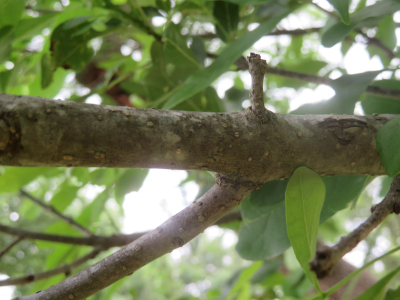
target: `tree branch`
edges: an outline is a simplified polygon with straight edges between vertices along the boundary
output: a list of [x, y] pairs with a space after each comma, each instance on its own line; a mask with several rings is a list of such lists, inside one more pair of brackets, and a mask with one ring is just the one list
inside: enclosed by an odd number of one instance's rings
[[[46, 279], [56, 275], [64, 273], [67, 277], [70, 273], [71, 275], [72, 270], [80, 265], [93, 258], [97, 256], [100, 252], [104, 250], [101, 246], [97, 246], [91, 251], [87, 254], [83, 256], [68, 264], [64, 264], [58, 267], [51, 270], [34, 274], [26, 275], [21, 277], [13, 278], [9, 278], [4, 280], [0, 280], [0, 286], [18, 285], [22, 285], [27, 284], [44, 279]], [[39, 291], [34, 294], [37, 295], [41, 292]]]
[[38, 294], [15, 298], [19, 300], [44, 299], [73, 299], [77, 300], [84, 299], [122, 278], [131, 274], [138, 269], [159, 257], [177, 248], [181, 247], [214, 223], [225, 214], [241, 202], [246, 195], [252, 191], [247, 182], [241, 183], [216, 175], [217, 183], [207, 192], [195, 202], [165, 222], [156, 229], [149, 232], [125, 247], [85, 270], [80, 272], [58, 284], [50, 287]]
[[250, 93], [250, 99], [252, 104], [251, 108], [253, 113], [257, 116], [261, 123], [266, 123], [276, 118], [274, 114], [265, 108], [263, 86], [265, 73], [268, 67], [266, 60], [262, 60], [260, 55], [255, 53], [251, 52], [247, 59], [249, 66], [249, 71], [251, 75], [252, 81], [252, 87]]
[[[269, 66], [269, 67], [266, 71], [266, 73], [299, 80], [311, 83], [320, 84], [324, 84], [329, 86], [333, 86], [334, 80], [327, 77], [323, 77], [315, 75], [278, 68]], [[393, 99], [400, 100], [400, 90], [380, 87], [374, 86], [367, 86], [366, 93]], [[248, 63], [244, 57], [240, 57], [235, 63], [239, 71], [240, 70], [248, 70]], [[217, 56], [213, 54], [206, 55], [212, 58], [216, 58]]]
[[[74, 245], [97, 246], [102, 246], [106, 250], [112, 247], [122, 247], [132, 242], [148, 232], [141, 232], [129, 234], [124, 234], [108, 236], [98, 236], [93, 234], [89, 237], [77, 237], [61, 235], [50, 234], [38, 232], [30, 231], [29, 230], [12, 227], [0, 224], [0, 232], [1, 232], [19, 237], [20, 240], [25, 239], [31, 239], [40, 240], [58, 243], [62, 243]], [[212, 225], [221, 225], [235, 221], [242, 221], [240, 210], [236, 210], [225, 215], [214, 224]]]
[[52, 206], [47, 204], [32, 196], [32, 195], [21, 189], [20, 192], [21, 195], [24, 196], [36, 204], [42, 207], [43, 209], [48, 211], [55, 215], [82, 233], [86, 236], [92, 236], [93, 234], [88, 230], [79, 224], [71, 218], [65, 216]]
[[17, 166], [45, 166], [50, 167], [67, 166], [182, 169], [191, 170], [209, 170], [243, 181], [264, 182], [290, 177], [293, 171], [301, 164], [320, 174], [331, 175], [369, 174], [374, 175], [385, 175], [375, 143], [375, 132], [396, 115], [364, 116], [330, 115], [285, 115], [275, 114], [277, 120], [261, 125], [259, 119], [249, 110], [236, 113], [213, 113], [158, 110], [96, 105], [63, 101], [45, 100], [41, 98], [0, 94], [0, 165]]
[[371, 207], [371, 216], [357, 228], [348, 235], [344, 237], [342, 237], [338, 243], [332, 247], [324, 246], [317, 250], [316, 256], [314, 258], [310, 263], [311, 270], [313, 270], [317, 275], [317, 277], [322, 278], [330, 274], [332, 269], [346, 253], [350, 252], [359, 242], [367, 237], [370, 232], [374, 229], [389, 215], [393, 213], [398, 214], [400, 213], [400, 175], [397, 175], [393, 180], [388, 193], [380, 203]]
[[3, 248], [0, 252], [0, 258], [5, 255], [8, 251], [12, 249], [12, 247], [19, 243], [19, 242], [23, 240], [23, 237], [17, 237], [17, 238], [7, 246]]

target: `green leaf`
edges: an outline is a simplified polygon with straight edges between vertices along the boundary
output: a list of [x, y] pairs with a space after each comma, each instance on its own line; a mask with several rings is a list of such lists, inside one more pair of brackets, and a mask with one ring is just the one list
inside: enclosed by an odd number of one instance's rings
[[14, 38], [14, 34], [13, 27], [11, 26], [6, 26], [0, 29], [0, 64], [6, 61], [7, 61], [11, 54], [12, 50], [12, 43]]
[[170, 97], [163, 107], [163, 109], [170, 109], [182, 102], [186, 99], [194, 95], [208, 86], [228, 69], [242, 54], [245, 51], [250, 47], [258, 40], [272, 30], [280, 21], [282, 19], [289, 14], [292, 10], [273, 18], [266, 22], [261, 24], [253, 31], [249, 32], [233, 42], [223, 50], [216, 60], [208, 67], [197, 71], [187, 78], [187, 79], [177, 92]]
[[[173, 64], [182, 67], [193, 66], [201, 67], [196, 58], [194, 54], [187, 46], [186, 42], [186, 38], [181, 33], [181, 27], [171, 22], [165, 30], [163, 40], [165, 41], [164, 46], [164, 54], [167, 61]], [[154, 55], [152, 55], [152, 59], [155, 59]]]
[[307, 276], [317, 289], [319, 289], [318, 281], [315, 274], [309, 268], [309, 261], [315, 256], [317, 239], [320, 214], [323, 204], [325, 196], [325, 186], [319, 175], [313, 171], [305, 167], [301, 167], [296, 169], [289, 181], [285, 194], [286, 210], [286, 216], [288, 236], [293, 247], [296, 257]]
[[378, 300], [382, 299], [387, 285], [394, 276], [400, 271], [400, 267], [399, 267], [392, 271], [382, 278], [377, 282], [366, 290], [366, 291], [357, 297], [352, 300]]
[[44, 53], [41, 60], [41, 88], [44, 89], [48, 87], [51, 83], [53, 79], [53, 69], [51, 61], [51, 57], [46, 53]]
[[387, 292], [385, 296], [384, 300], [400, 300], [400, 286], [395, 290], [391, 289], [390, 288]]
[[121, 177], [119, 177], [115, 183], [115, 195], [117, 202], [122, 203], [125, 195], [133, 191], [138, 191], [142, 185], [144, 180], [148, 174], [148, 170], [134, 169], [129, 169], [125, 171]]
[[359, 197], [361, 193], [370, 179], [370, 176], [364, 175], [345, 175], [341, 176], [321, 177], [324, 183], [326, 188], [326, 193], [323, 207], [320, 216], [320, 224], [326, 220], [337, 212], [341, 210], [346, 208], [352, 201], [356, 201]]
[[388, 176], [392, 177], [400, 172], [400, 115], [391, 120], [382, 127], [379, 130], [376, 134], [376, 143], [384, 169]]
[[20, 41], [26, 39], [30, 39], [37, 35], [41, 33], [43, 29], [50, 26], [61, 13], [51, 13], [40, 16], [35, 18], [23, 19], [15, 26], [15, 37], [16, 41]]
[[[364, 99], [361, 103], [363, 109], [366, 114], [370, 115], [374, 113], [381, 114], [400, 114], [400, 101], [396, 99], [391, 99], [383, 96], [379, 96], [368, 94], [366, 94]], [[384, 80], [374, 81], [371, 86], [376, 86], [390, 89], [399, 90], [400, 92], [400, 81], [392, 79], [390, 80]]]
[[324, 295], [318, 296], [312, 299], [313, 300], [321, 300], [325, 299], [331, 295], [333, 293], [339, 289], [351, 280], [356, 277], [363, 271], [370, 266], [376, 262], [400, 250], [400, 247], [396, 247], [383, 255], [372, 260], [367, 263], [360, 268], [354, 271], [337, 283], [324, 292]]
[[236, 30], [239, 22], [239, 7], [237, 4], [233, 4], [225, 1], [214, 1], [213, 14], [217, 21], [216, 28], [216, 32], [219, 38], [225, 42], [229, 40], [230, 33]]
[[[53, 65], [56, 67], [60, 66], [66, 69], [71, 68], [75, 70], [79, 70], [86, 66], [92, 57], [94, 53], [92, 48], [88, 47], [88, 41], [100, 34], [92, 30], [88, 24], [91, 22], [87, 22], [71, 28], [65, 25], [74, 21], [74, 19], [58, 26], [53, 32], [51, 37], [52, 43], [52, 51]], [[82, 30], [82, 33], [78, 34], [76, 33]]]
[[25, 185], [29, 183], [40, 175], [44, 175], [49, 172], [53, 172], [52, 168], [41, 168], [19, 167], [11, 167], [6, 169], [0, 177], [0, 193], [6, 193], [18, 191], [20, 189]]
[[349, 0], [328, 0], [334, 7], [338, 13], [342, 21], [347, 25], [350, 23], [349, 8], [350, 3]]
[[261, 260], [270, 259], [282, 253], [291, 246], [287, 234], [285, 215], [285, 203], [284, 203], [287, 181], [270, 181], [263, 185], [261, 189], [257, 191], [253, 191], [249, 196], [245, 198], [241, 206], [243, 221], [239, 233], [239, 239], [236, 248], [241, 257], [250, 260]]
[[81, 188], [70, 184], [69, 181], [65, 181], [60, 187], [57, 193], [54, 194], [50, 202], [53, 207], [62, 212], [70, 205], [75, 198], [78, 190]]
[[21, 18], [22, 17], [27, 0], [0, 0], [0, 28], [1, 28], [6, 25], [14, 25], [18, 23]]
[[348, 25], [339, 22], [329, 28], [323, 35], [321, 39], [322, 45], [326, 47], [331, 47], [340, 42], [343, 38], [347, 36], [350, 31], [359, 23], [369, 18], [380, 17], [387, 15], [390, 15], [399, 10], [400, 10], [400, 1], [396, 0], [386, 0], [384, 1], [379, 1], [372, 5], [368, 6], [361, 10], [353, 14], [350, 19], [350, 24]]
[[315, 104], [305, 104], [290, 114], [328, 114], [332, 113], [337, 114], [353, 114], [355, 105], [370, 83], [381, 71], [372, 71], [368, 72], [350, 75], [344, 75], [334, 81], [330, 86], [335, 89], [336, 95], [327, 101], [323, 101]]
[[234, 3], [242, 5], [255, 5], [270, 2], [276, 0], [225, 0], [228, 2]]
[[105, 190], [95, 197], [91, 203], [84, 208], [81, 214], [76, 220], [78, 223], [85, 227], [89, 226], [99, 219], [101, 214], [105, 207], [105, 204], [109, 198], [108, 196], [109, 190], [107, 187]]

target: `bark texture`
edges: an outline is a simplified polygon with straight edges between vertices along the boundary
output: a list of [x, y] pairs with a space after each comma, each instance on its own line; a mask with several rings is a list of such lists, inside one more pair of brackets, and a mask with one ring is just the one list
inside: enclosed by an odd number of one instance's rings
[[146, 168], [158, 168], [214, 171], [238, 180], [262, 183], [267, 181], [288, 178], [297, 167], [305, 166], [322, 175], [343, 175], [360, 174], [385, 175], [375, 143], [375, 132], [395, 115], [356, 116], [340, 115], [284, 115], [276, 114], [276, 119], [263, 124], [250, 109], [239, 113], [213, 113], [157, 110], [95, 105], [45, 99], [41, 98], [0, 94], [0, 164], [11, 166], [43, 166], [52, 167], [61, 166]]

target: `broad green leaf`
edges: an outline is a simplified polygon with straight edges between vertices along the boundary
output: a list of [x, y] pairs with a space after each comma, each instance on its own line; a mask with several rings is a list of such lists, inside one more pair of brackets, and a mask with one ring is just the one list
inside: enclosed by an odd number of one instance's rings
[[273, 1], [276, 1], [274, 0], [225, 0], [228, 2], [234, 3], [242, 5], [256, 5]]
[[325, 196], [325, 186], [319, 175], [313, 171], [305, 167], [301, 167], [296, 169], [289, 181], [285, 194], [286, 210], [286, 218], [288, 235], [294, 250], [296, 257], [307, 276], [317, 289], [319, 289], [319, 285], [315, 275], [309, 268], [309, 261], [315, 256], [320, 214], [323, 204]]
[[350, 22], [349, 9], [350, 1], [348, 0], [328, 0], [334, 7], [339, 14], [340, 17], [344, 24], [345, 23], [347, 26]]
[[190, 46], [191, 51], [192, 51], [197, 59], [198, 62], [203, 66], [204, 66], [204, 61], [206, 57], [206, 51], [205, 49], [203, 40], [201, 38], [194, 36], [192, 42]]
[[370, 83], [381, 71], [373, 71], [350, 75], [344, 75], [334, 81], [331, 86], [335, 89], [336, 95], [329, 100], [320, 102], [315, 104], [305, 104], [290, 114], [328, 114], [332, 113], [337, 114], [353, 114], [355, 105]]
[[36, 18], [22, 19], [15, 27], [15, 40], [20, 41], [26, 39], [31, 39], [36, 35], [41, 34], [42, 30], [47, 27], [53, 24], [56, 18], [63, 13], [51, 13], [40, 16]]
[[76, 220], [78, 223], [85, 227], [87, 227], [91, 224], [99, 219], [100, 215], [104, 209], [105, 208], [105, 204], [109, 198], [108, 196], [109, 192], [108, 188], [105, 189], [105, 190], [95, 197], [91, 203], [84, 208], [81, 214]]
[[390, 288], [387, 292], [385, 296], [384, 300], [400, 300], [400, 286], [397, 286], [399, 287], [395, 290], [391, 289]]
[[[380, 22], [377, 27], [377, 31], [374, 38], [379, 40], [381, 44], [382, 44], [388, 49], [392, 51], [394, 50], [397, 44], [396, 30], [397, 26], [396, 21], [395, 23], [392, 16], [387, 16]], [[381, 61], [384, 66], [389, 66], [392, 59], [392, 57], [389, 57], [387, 52], [382, 50], [379, 46], [372, 44], [367, 47], [367, 51], [368, 51], [371, 57], [378, 55]]]
[[[366, 114], [370, 115], [374, 113], [381, 114], [400, 114], [400, 101], [396, 99], [391, 99], [387, 97], [368, 94], [366, 94], [364, 99], [361, 103], [363, 109]], [[371, 86], [376, 86], [396, 90], [400, 90], [400, 85], [398, 80], [390, 79], [392, 80], [384, 80], [374, 81]]]
[[331, 47], [342, 40], [357, 24], [369, 18], [380, 17], [387, 15], [390, 15], [399, 10], [400, 10], [400, 0], [386, 0], [384, 1], [379, 1], [372, 5], [368, 6], [361, 10], [353, 14], [350, 19], [350, 24], [348, 25], [339, 22], [329, 28], [323, 35], [321, 39], [322, 45], [326, 47]]
[[229, 40], [230, 33], [236, 30], [239, 22], [239, 7], [237, 4], [233, 4], [226, 1], [214, 1], [213, 14], [217, 22], [216, 25], [216, 32], [219, 38], [225, 42]]
[[29, 90], [29, 95], [34, 96], [38, 96], [46, 98], [52, 98], [56, 96], [59, 92], [63, 86], [64, 84], [65, 79], [68, 74], [71, 73], [71, 70], [66, 70], [62, 68], [57, 68], [57, 69], [53, 74], [53, 79], [49, 86], [47, 88], [43, 89], [41, 88], [41, 84], [42, 76], [36, 76], [35, 80], [28, 86]]
[[124, 171], [123, 175], [119, 177], [115, 183], [115, 194], [116, 200], [120, 203], [122, 203], [125, 195], [133, 191], [138, 191], [142, 185], [144, 180], [148, 174], [148, 170], [134, 169], [129, 169]]
[[367, 268], [376, 262], [400, 250], [400, 247], [396, 247], [383, 255], [372, 260], [367, 263], [360, 268], [355, 270], [337, 283], [324, 292], [324, 294], [316, 297], [311, 300], [321, 300], [325, 299], [349, 282], [351, 280], [356, 277]]
[[399, 267], [392, 271], [382, 278], [380, 280], [370, 287], [363, 293], [357, 297], [352, 300], [378, 300], [382, 299], [387, 285], [394, 276], [400, 271], [400, 267]]
[[[193, 66], [201, 67], [196, 58], [194, 54], [187, 46], [186, 37], [181, 34], [181, 27], [171, 22], [166, 29], [163, 36], [164, 44], [164, 54], [167, 61], [173, 64], [178, 66], [185, 67], [195, 65]], [[155, 59], [154, 55], [152, 55], [152, 59]]]
[[252, 192], [242, 203], [241, 208], [243, 219], [242, 225], [239, 232], [239, 240], [236, 249], [243, 258], [250, 260], [261, 260], [270, 259], [282, 253], [290, 246], [290, 242], [287, 236], [287, 232], [285, 218], [285, 205], [284, 200], [287, 181], [269, 181], [260, 190]]
[[44, 53], [41, 60], [41, 87], [42, 89], [46, 89], [51, 83], [53, 79], [53, 69], [51, 61], [51, 57], [46, 53]]
[[392, 177], [400, 172], [400, 115], [391, 120], [382, 127], [379, 130], [376, 134], [376, 143], [384, 169], [388, 176]]
[[163, 107], [163, 109], [170, 109], [207, 87], [209, 85], [221, 75], [228, 70], [231, 65], [252, 45], [263, 36], [275, 28], [281, 19], [287, 16], [292, 10], [271, 19], [268, 21], [259, 25], [255, 30], [249, 32], [233, 42], [225, 48], [214, 62], [206, 68], [197, 71], [187, 78], [187, 79], [177, 92], [170, 97]]
[[14, 25], [18, 23], [22, 16], [24, 11], [27, 0], [0, 0], [0, 28], [1, 28], [6, 25]]
[[[250, 295], [246, 295], [248, 294], [251, 283], [251, 279], [257, 270], [262, 266], [262, 262], [254, 262], [252, 265], [244, 269], [241, 273], [239, 277], [231, 289], [229, 293], [226, 298], [227, 300], [242, 299], [250, 299]], [[247, 297], [242, 298], [245, 295], [249, 297], [245, 298]]]
[[44, 175], [49, 172], [53, 171], [52, 168], [41, 168], [19, 167], [11, 167], [6, 169], [4, 173], [0, 177], [0, 193], [4, 193], [15, 192], [22, 188], [25, 185], [29, 183], [40, 175]]
[[[75, 27], [65, 29], [64, 27], [68, 22], [72, 22], [75, 20], [71, 20], [60, 25], [53, 31], [51, 38], [52, 42], [52, 64], [56, 67], [60, 66], [66, 69], [73, 68], [71, 69], [79, 70], [86, 66], [92, 57], [94, 53], [92, 48], [88, 47], [88, 41], [100, 34], [89, 28], [88, 25], [88, 21]], [[82, 33], [78, 34], [76, 33], [82, 30]]]
[[7, 61], [11, 54], [12, 50], [12, 44], [14, 37], [14, 31], [12, 26], [6, 26], [0, 29], [0, 64], [6, 61]]
[[62, 212], [72, 203], [76, 196], [77, 192], [80, 188], [80, 187], [73, 185], [72, 186], [68, 180], [67, 180], [60, 186], [58, 192], [54, 194], [52, 198], [51, 199], [50, 204], [58, 210]]
[[345, 175], [341, 176], [321, 177], [325, 185], [326, 189], [326, 193], [323, 207], [320, 216], [320, 224], [326, 220], [337, 212], [348, 207], [349, 203], [357, 200], [364, 189], [366, 185], [370, 180], [370, 176], [364, 175]]

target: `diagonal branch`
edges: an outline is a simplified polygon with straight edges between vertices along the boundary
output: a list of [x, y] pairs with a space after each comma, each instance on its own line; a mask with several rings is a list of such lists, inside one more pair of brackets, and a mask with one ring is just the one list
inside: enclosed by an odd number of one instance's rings
[[383, 200], [379, 204], [371, 206], [371, 216], [357, 228], [345, 237], [342, 237], [338, 243], [332, 247], [324, 246], [317, 250], [316, 256], [314, 258], [310, 263], [311, 270], [315, 272], [320, 279], [328, 275], [329, 275], [333, 268], [345, 254], [349, 252], [361, 241], [367, 237], [370, 232], [374, 229], [389, 215], [393, 213], [398, 214], [400, 213], [400, 175], [397, 175], [393, 180], [389, 191]]
[[32, 195], [21, 189], [20, 192], [21, 194], [36, 204], [42, 207], [43, 209], [48, 211], [55, 215], [64, 221], [69, 224], [82, 233], [86, 236], [89, 236], [94, 235], [91, 232], [75, 221], [73, 219], [66, 216], [61, 213], [56, 209], [52, 206], [47, 204], [32, 196]]
[[[246, 182], [241, 183], [216, 175], [217, 183], [207, 192], [195, 202], [163, 223], [156, 229], [149, 232], [135, 241], [85, 270], [80, 272], [58, 284], [50, 287], [46, 290], [40, 292], [40, 299], [73, 299], [78, 300], [85, 299], [91, 295], [130, 274], [159, 257], [177, 248], [181, 247], [214, 223], [225, 214], [239, 204], [251, 190]], [[35, 294], [29, 296], [16, 298], [20, 300], [27, 300], [38, 299]]]
[[[64, 264], [58, 267], [48, 271], [22, 276], [23, 277], [9, 278], [4, 280], [0, 280], [0, 286], [18, 285], [22, 285], [27, 284], [44, 279], [46, 279], [56, 275], [64, 273], [67, 277], [72, 271], [72, 270], [89, 260], [97, 256], [100, 252], [104, 250], [101, 246], [97, 246], [91, 251], [87, 254], [79, 258], [68, 264]], [[39, 290], [36, 295], [41, 292]]]
[[6, 254], [7, 252], [11, 250], [13, 246], [14, 246], [24, 239], [23, 237], [19, 237], [15, 238], [13, 242], [12, 242], [1, 250], [0, 253], [0, 258]]

